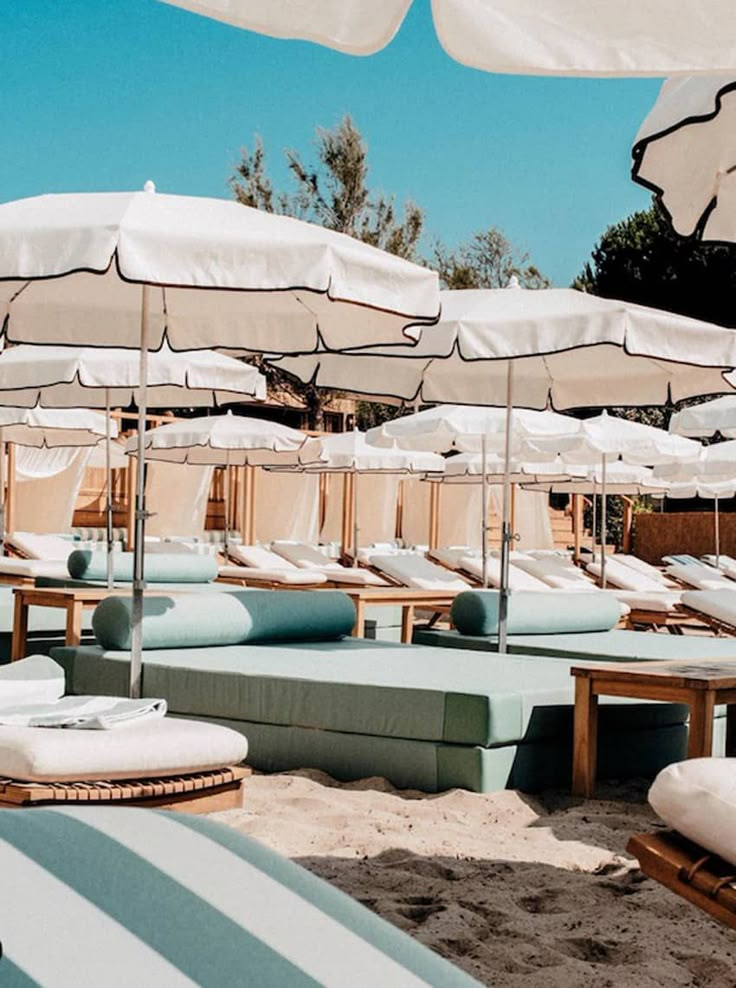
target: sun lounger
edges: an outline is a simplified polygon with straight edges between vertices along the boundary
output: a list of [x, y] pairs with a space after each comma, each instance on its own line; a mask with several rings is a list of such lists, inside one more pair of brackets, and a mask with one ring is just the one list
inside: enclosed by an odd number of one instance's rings
[[386, 587], [387, 583], [376, 574], [363, 568], [343, 566], [307, 544], [296, 542], [273, 542], [271, 550], [288, 564], [299, 569], [322, 572], [333, 585]]
[[571, 562], [557, 556], [514, 559], [514, 568], [524, 571], [552, 588], [571, 591], [596, 592], [598, 588], [585, 572]]
[[289, 587], [294, 588], [312, 588], [328, 586], [328, 577], [323, 573], [315, 570], [301, 569], [264, 547], [258, 546], [231, 546], [229, 551], [234, 563], [220, 566], [218, 572], [218, 580], [246, 586], [269, 588]]
[[667, 577], [661, 568], [655, 566], [631, 554], [621, 553], [616, 553], [610, 558], [613, 562], [622, 564], [648, 577], [654, 581], [662, 584], [663, 588], [670, 589], [677, 589], [676, 582]]
[[251, 985], [260, 988], [301, 988], [318, 985], [426, 986], [430, 988], [480, 988], [477, 981], [343, 892], [233, 828], [209, 819], [96, 806], [55, 811], [42, 810], [0, 814], [3, 878], [11, 892], [0, 901], [3, 956], [0, 962], [1, 981], [9, 988], [42, 984], [50, 988], [77, 988], [82, 985], [177, 988]]
[[736, 758], [703, 758], [672, 765], [660, 773], [650, 790], [649, 799], [653, 808], [671, 830], [631, 836], [626, 849], [638, 858], [643, 872], [732, 928], [736, 928], [736, 844], [733, 839], [736, 828]]
[[708, 565], [716, 568], [736, 582], [736, 559], [728, 555], [721, 555], [717, 557], [714, 555], [704, 555], [701, 560]]
[[685, 585], [698, 590], [734, 589], [734, 582], [715, 568], [701, 563], [697, 562], [688, 564], [676, 563], [667, 566], [666, 571], [668, 575], [676, 579]]
[[[573, 683], [568, 662], [548, 657], [502, 657], [460, 649], [449, 659], [447, 650], [346, 638], [356, 617], [349, 599], [339, 592], [299, 593], [254, 590], [187, 605], [178, 597], [153, 611], [149, 598], [143, 629], [143, 692], [165, 698], [173, 714], [212, 719], [243, 731], [248, 736], [250, 765], [268, 772], [311, 766], [344, 780], [381, 774], [398, 787], [435, 791], [456, 787], [488, 792], [510, 785], [529, 791], [569, 782], [571, 764]], [[606, 701], [601, 704], [601, 777], [647, 774], [685, 755], [687, 707], [680, 705]], [[95, 612], [98, 646], [54, 649], [54, 658], [65, 667], [70, 692], [118, 694], [128, 675], [129, 601], [111, 603], [109, 597]]]
[[467, 590], [470, 585], [468, 581], [450, 572], [445, 568], [418, 554], [373, 554], [369, 556], [369, 564], [383, 576], [387, 577], [394, 583], [404, 587], [425, 590], [438, 590], [459, 591]]
[[682, 596], [682, 606], [711, 627], [714, 631], [728, 635], [736, 635], [736, 586], [710, 590], [701, 590], [685, 591]]

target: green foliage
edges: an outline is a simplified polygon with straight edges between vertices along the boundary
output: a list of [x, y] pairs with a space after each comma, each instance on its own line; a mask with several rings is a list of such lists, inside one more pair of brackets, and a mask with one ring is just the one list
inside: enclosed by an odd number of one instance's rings
[[532, 289], [549, 287], [549, 282], [529, 260], [528, 253], [519, 253], [499, 229], [492, 227], [475, 234], [471, 239], [453, 250], [449, 249], [439, 241], [435, 246], [433, 260], [429, 265], [438, 271], [441, 281], [447, 289], [505, 288], [514, 275], [518, 278], [523, 287]]

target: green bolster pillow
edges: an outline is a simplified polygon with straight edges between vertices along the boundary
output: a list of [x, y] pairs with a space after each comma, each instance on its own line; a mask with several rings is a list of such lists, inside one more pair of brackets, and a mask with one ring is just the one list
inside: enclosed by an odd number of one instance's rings
[[[620, 618], [620, 607], [615, 597], [596, 593], [579, 593], [514, 591], [509, 596], [507, 631], [509, 635], [559, 634], [604, 631], [614, 629]], [[492, 636], [498, 633], [500, 593], [496, 590], [474, 590], [459, 593], [452, 604], [450, 615], [453, 625], [462, 634], [477, 636]]]
[[[187, 593], [180, 596], [152, 595], [145, 596], [142, 639], [144, 649], [162, 649], [232, 645], [248, 642], [306, 641], [335, 640], [351, 633], [355, 620], [355, 609], [351, 599], [338, 591], [265, 591], [252, 590], [229, 593]], [[132, 598], [112, 596], [102, 600], [93, 613], [92, 626], [99, 645], [108, 650], [129, 650], [131, 646], [132, 618]]]
[[[215, 557], [189, 553], [152, 553], [145, 556], [144, 572], [146, 583], [205, 583], [214, 581], [219, 573]], [[102, 550], [74, 550], [67, 559], [67, 568], [70, 576], [75, 579], [90, 581], [104, 581], [107, 576], [107, 552]], [[133, 569], [134, 556], [133, 552], [115, 552], [113, 556], [114, 580], [128, 582], [133, 581]]]

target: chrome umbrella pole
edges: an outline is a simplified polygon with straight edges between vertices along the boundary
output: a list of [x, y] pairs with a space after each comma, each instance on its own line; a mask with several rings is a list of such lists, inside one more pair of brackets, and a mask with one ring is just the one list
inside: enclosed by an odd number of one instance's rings
[[109, 392], [109, 388], [105, 388], [106, 419], [105, 452], [106, 486], [106, 532], [107, 552], [106, 561], [107, 589], [112, 590], [114, 586], [113, 531], [112, 471], [111, 460], [111, 416]]
[[358, 567], [359, 530], [358, 513], [358, 476], [357, 471], [353, 470], [352, 473], [353, 497], [353, 558], [352, 563], [353, 567]]
[[229, 512], [230, 508], [229, 499], [229, 448], [226, 452], [226, 460], [224, 468], [224, 555], [226, 560], [229, 559]]
[[719, 502], [718, 495], [715, 495], [714, 500], [714, 523], [715, 545], [716, 567], [719, 568], [720, 562], [720, 533], [719, 510]]
[[487, 473], [487, 437], [484, 435], [482, 439], [481, 453], [482, 485], [481, 487], [482, 499], [481, 509], [482, 513], [481, 536], [482, 566], [482, 587], [488, 588], [488, 534], [489, 497]]
[[145, 508], [145, 437], [147, 414], [148, 341], [149, 319], [149, 303], [150, 289], [148, 285], [142, 285], [139, 379], [137, 463], [138, 467], [135, 506], [134, 575], [132, 593], [132, 615], [129, 696], [135, 698], [141, 697], [142, 677], [142, 632], [144, 593], [145, 587], [144, 572]]
[[601, 585], [605, 590], [606, 584], [606, 554], [607, 532], [607, 506], [606, 483], [606, 466], [607, 458], [605, 453], [602, 454], [601, 475], [602, 482], [601, 505]]
[[502, 512], [501, 563], [499, 606], [499, 653], [504, 654], [507, 649], [507, 633], [509, 594], [509, 571], [511, 543], [513, 539], [510, 523], [510, 506], [511, 494], [510, 471], [513, 404], [514, 362], [509, 359], [507, 374], [506, 410]]
[[597, 483], [594, 471], [593, 476], [592, 516], [591, 545], [591, 553], [594, 562], [597, 542], [596, 534], [597, 522]]

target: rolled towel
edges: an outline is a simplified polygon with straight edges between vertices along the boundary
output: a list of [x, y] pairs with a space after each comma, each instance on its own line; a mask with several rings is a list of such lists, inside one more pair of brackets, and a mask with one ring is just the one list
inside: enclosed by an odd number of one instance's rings
[[135, 723], [145, 719], [165, 717], [167, 706], [165, 699], [133, 699], [105, 696], [68, 696], [51, 703], [20, 704], [0, 707], [0, 726], [107, 730]]
[[63, 668], [46, 655], [33, 655], [18, 661], [0, 666], [0, 707], [18, 704], [45, 703], [53, 702], [65, 694], [65, 676]]

